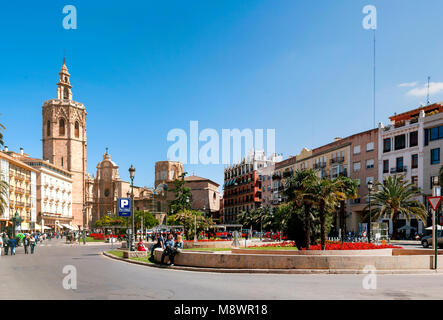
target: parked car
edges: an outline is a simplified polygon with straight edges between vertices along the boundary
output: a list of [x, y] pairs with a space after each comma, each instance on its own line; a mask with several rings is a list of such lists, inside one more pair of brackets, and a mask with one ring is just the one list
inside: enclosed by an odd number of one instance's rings
[[[424, 248], [434, 247], [433, 246], [432, 239], [432, 235], [428, 236], [425, 236], [421, 239], [421, 243]], [[439, 235], [438, 233], [438, 246], [439, 248], [443, 248], [443, 231], [440, 231]]]

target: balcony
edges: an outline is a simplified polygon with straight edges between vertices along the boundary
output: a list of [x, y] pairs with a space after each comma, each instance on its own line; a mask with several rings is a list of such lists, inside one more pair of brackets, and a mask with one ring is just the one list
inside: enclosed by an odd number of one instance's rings
[[18, 208], [24, 208], [25, 204], [24, 202], [17, 202], [19, 201], [15, 202], [15, 207]]
[[25, 194], [25, 189], [17, 187], [15, 187], [15, 193], [21, 194]]
[[25, 175], [21, 174], [17, 174], [15, 177], [15, 181], [16, 180], [24, 181], [25, 179]]
[[407, 172], [407, 167], [405, 166], [401, 166], [403, 167], [395, 167], [390, 169], [390, 173], [392, 174], [397, 173], [403, 173]]
[[344, 157], [336, 157], [338, 158], [334, 158], [330, 160], [331, 165], [332, 164], [339, 163], [343, 163], [345, 161]]
[[282, 176], [279, 174], [273, 174], [272, 177], [273, 180], [281, 180]]

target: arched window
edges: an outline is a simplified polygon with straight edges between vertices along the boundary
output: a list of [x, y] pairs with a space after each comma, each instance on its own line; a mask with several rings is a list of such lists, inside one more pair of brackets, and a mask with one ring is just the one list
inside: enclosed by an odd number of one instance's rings
[[47, 136], [50, 136], [51, 134], [51, 124], [49, 120], [47, 122]]
[[60, 136], [64, 136], [65, 134], [65, 121], [64, 119], [60, 119], [59, 122], [59, 134]]
[[69, 99], [69, 95], [68, 88], [65, 87], [64, 90], [64, 99]]
[[76, 138], [79, 138], [79, 124], [76, 120], [75, 124], [75, 128], [74, 133]]

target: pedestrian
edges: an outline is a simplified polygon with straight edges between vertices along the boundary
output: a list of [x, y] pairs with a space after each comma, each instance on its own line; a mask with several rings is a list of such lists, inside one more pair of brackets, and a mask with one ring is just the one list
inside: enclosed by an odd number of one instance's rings
[[36, 242], [35, 238], [32, 236], [31, 235], [29, 242], [30, 242], [31, 254], [35, 254], [34, 253]]
[[28, 251], [30, 243], [29, 238], [29, 237], [27, 234], [26, 236], [23, 240], [23, 244], [25, 253], [26, 254], [30, 253]]
[[3, 245], [3, 235], [0, 235], [0, 257], [2, 255]]
[[9, 251], [9, 237], [6, 233], [3, 238], [3, 244], [4, 248], [5, 256], [7, 256]]
[[14, 255], [15, 255], [15, 249], [17, 245], [17, 240], [13, 237], [11, 237], [8, 242], [9, 248], [10, 248], [11, 256]]

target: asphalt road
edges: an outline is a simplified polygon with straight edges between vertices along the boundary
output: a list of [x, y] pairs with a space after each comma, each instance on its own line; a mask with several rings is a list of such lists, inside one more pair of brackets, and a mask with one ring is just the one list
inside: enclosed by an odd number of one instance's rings
[[[152, 268], [121, 262], [104, 257], [99, 253], [111, 247], [110, 245], [84, 246], [68, 246], [55, 239], [43, 246], [37, 247], [35, 255], [25, 255], [23, 248], [18, 248], [16, 256], [1, 256], [0, 261], [0, 299], [183, 299], [192, 300], [196, 299], [223, 300], [244, 299], [248, 300], [261, 299], [424, 299], [443, 299], [443, 275], [377, 275], [377, 290], [367, 290], [363, 288], [363, 280], [366, 275], [276, 275], [203, 273]], [[73, 265], [77, 271], [77, 289], [64, 289], [63, 280], [67, 275], [63, 273], [63, 267]]]

